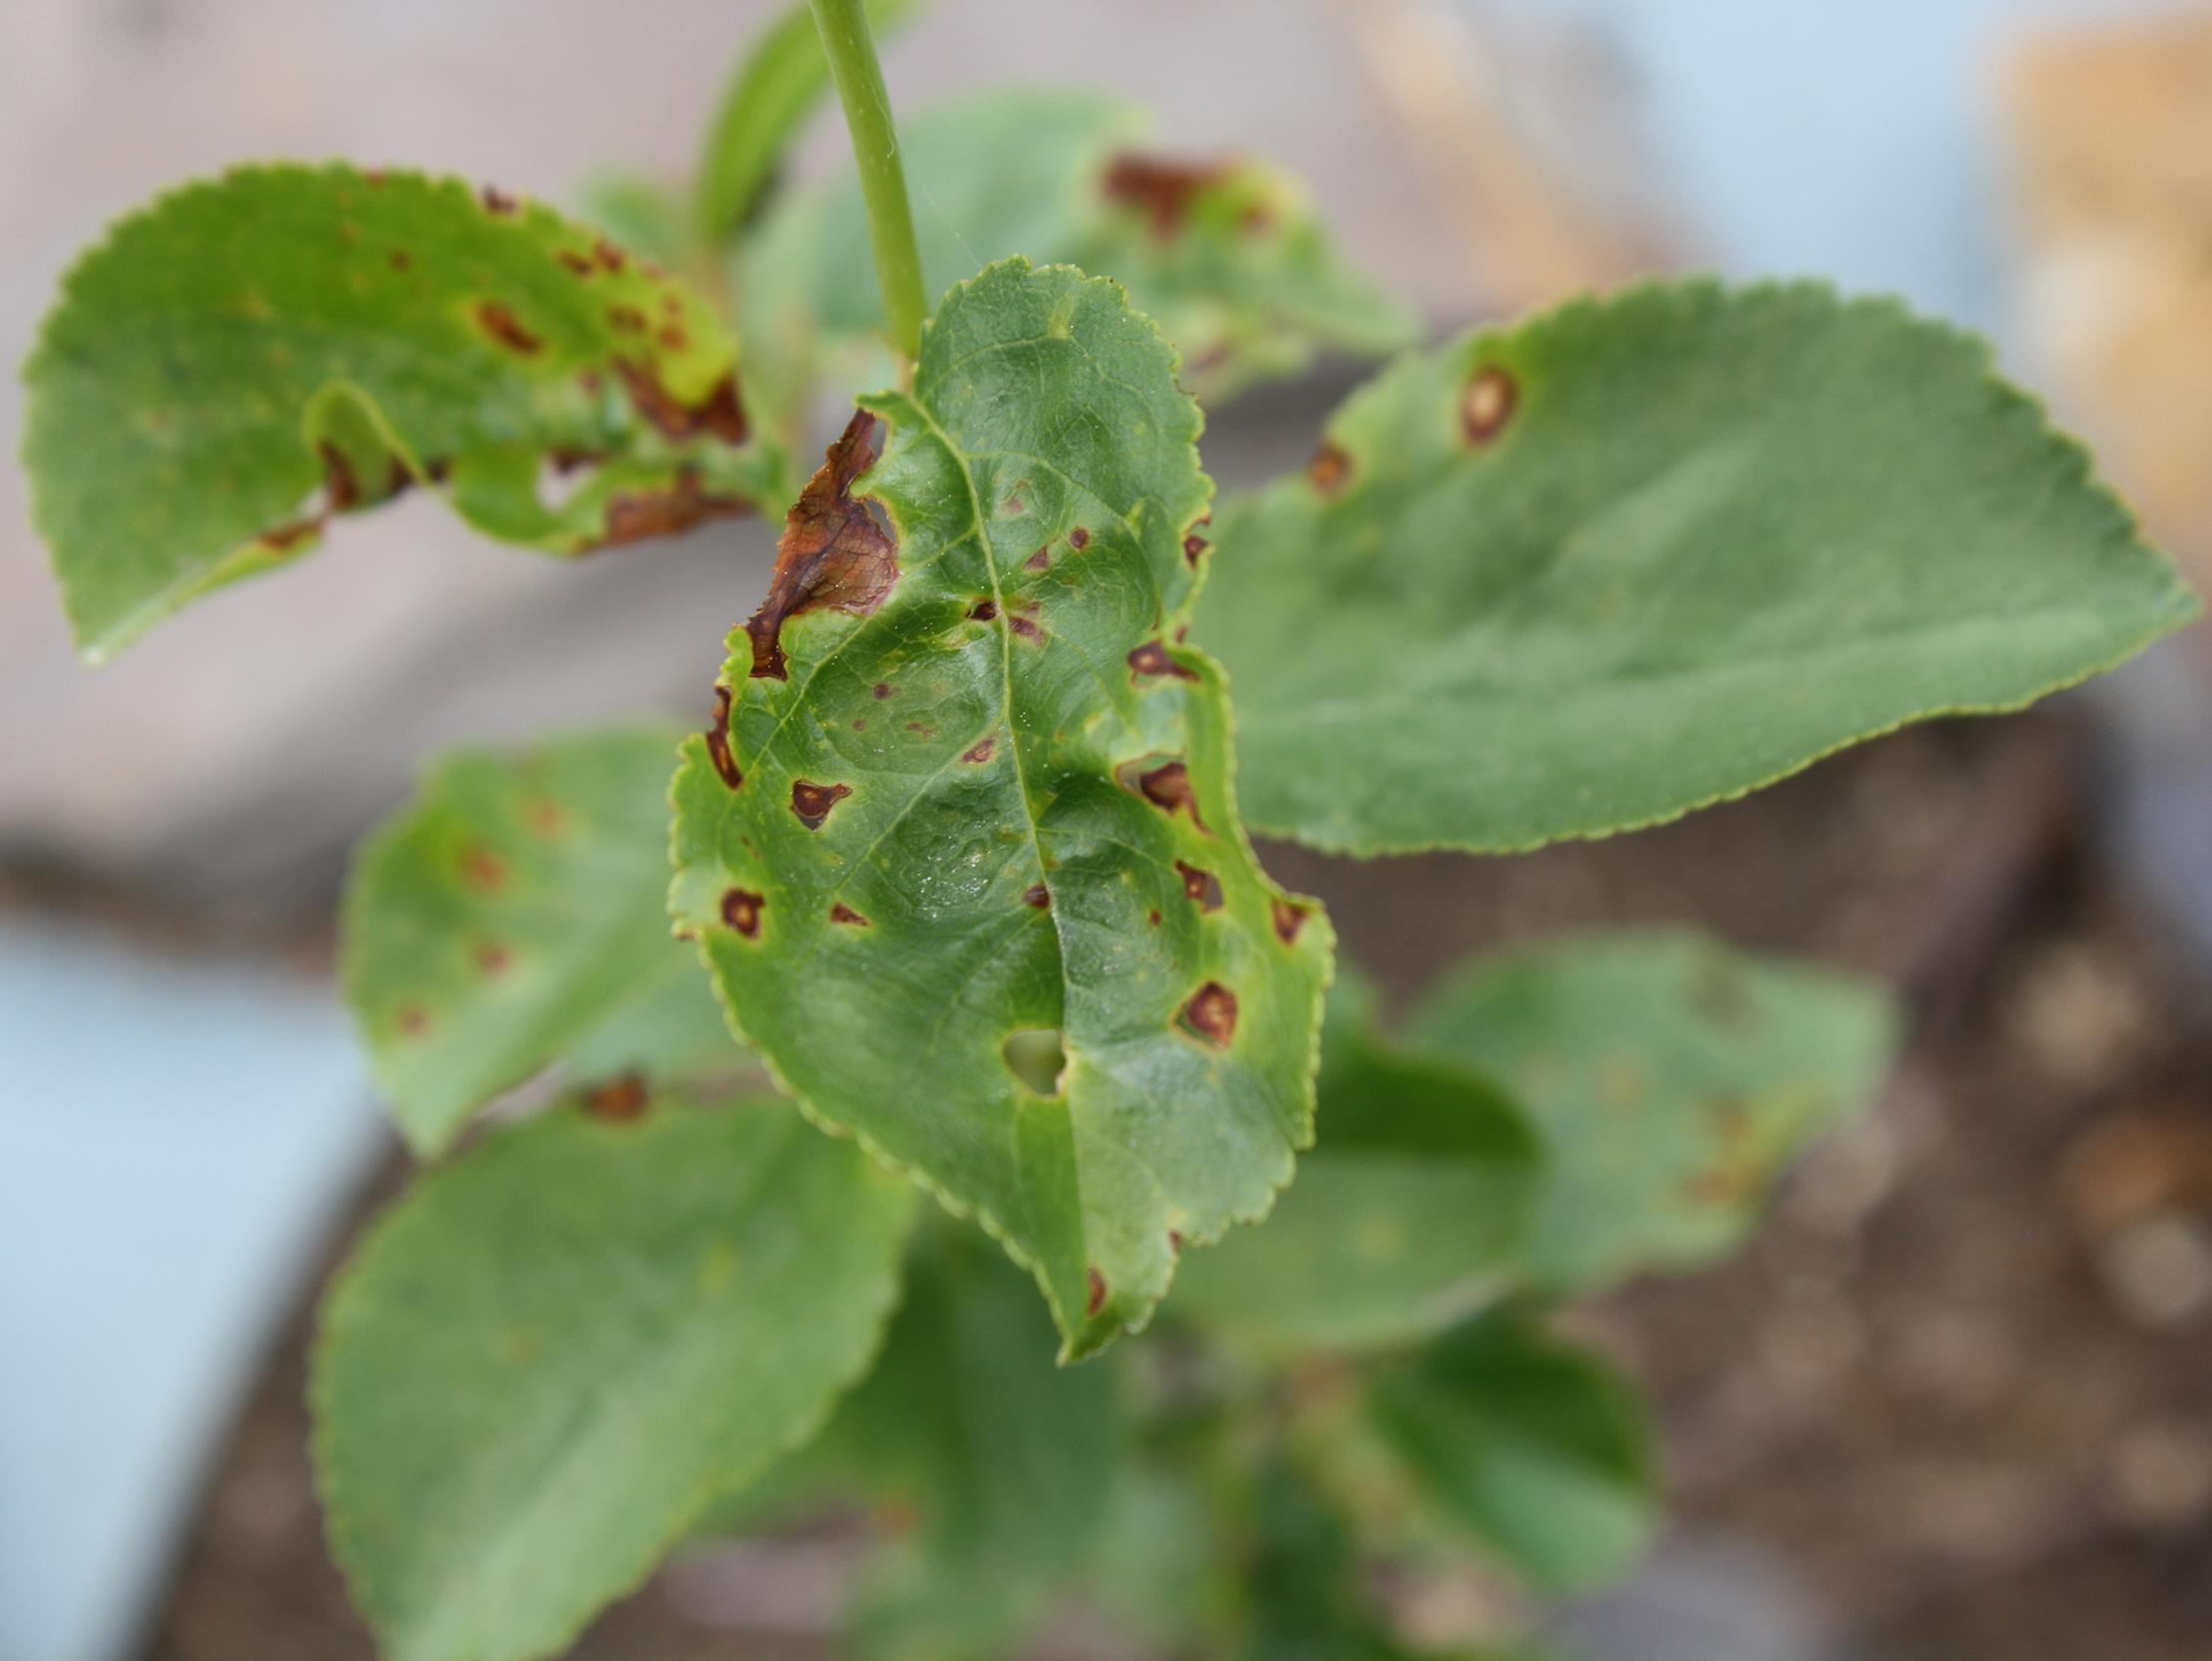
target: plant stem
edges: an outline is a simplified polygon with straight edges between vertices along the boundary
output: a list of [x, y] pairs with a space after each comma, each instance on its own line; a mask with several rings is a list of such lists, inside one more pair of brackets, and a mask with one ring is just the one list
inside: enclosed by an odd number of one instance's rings
[[811, 0], [812, 8], [848, 124], [860, 177], [891, 342], [910, 366], [918, 356], [926, 305], [921, 262], [899, 147], [888, 96], [862, 0]]

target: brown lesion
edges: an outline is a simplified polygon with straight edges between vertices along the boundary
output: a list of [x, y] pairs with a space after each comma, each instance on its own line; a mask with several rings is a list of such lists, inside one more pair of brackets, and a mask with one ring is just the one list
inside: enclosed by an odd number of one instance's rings
[[646, 419], [671, 438], [682, 440], [707, 433], [731, 445], [742, 444], [750, 428], [732, 370], [723, 374], [697, 404], [685, 404], [666, 388], [654, 367], [619, 358], [613, 366], [634, 406]]
[[1183, 550], [1187, 563], [1196, 568], [1200, 560], [1209, 550], [1210, 544], [1206, 538], [1193, 531], [1185, 536], [1183, 543]]
[[1239, 1002], [1235, 993], [1218, 981], [1208, 980], [1186, 1003], [1178, 1015], [1178, 1024], [1188, 1033], [1218, 1049], [1226, 1049], [1232, 1042], [1239, 1018]]
[[1233, 164], [1222, 162], [1195, 162], [1125, 150], [1111, 158], [1101, 185], [1107, 199], [1135, 207], [1144, 214], [1153, 236], [1163, 241], [1171, 238], [1186, 224], [1193, 204], [1207, 190], [1226, 180], [1234, 171]]
[[996, 620], [999, 615], [999, 608], [993, 600], [985, 598], [971, 604], [967, 615], [970, 621], [987, 622]]
[[493, 977], [503, 974], [513, 962], [511, 950], [502, 943], [486, 941], [478, 943], [473, 955], [476, 968], [484, 975]]
[[1174, 862], [1175, 869], [1182, 881], [1186, 898], [1198, 905], [1202, 911], [1211, 913], [1221, 910], [1224, 904], [1224, 890], [1217, 876], [1211, 872], [1179, 859]]
[[492, 340], [501, 346], [522, 356], [534, 356], [543, 350], [544, 340], [523, 325], [511, 307], [498, 299], [484, 299], [476, 307], [476, 317], [479, 325]]
[[808, 830], [819, 830], [838, 803], [852, 794], [852, 787], [844, 783], [824, 784], [802, 779], [794, 779], [791, 786], [790, 800], [793, 813]]
[[681, 467], [669, 485], [657, 490], [617, 492], [608, 498], [599, 536], [585, 546], [592, 549], [610, 548], [682, 533], [708, 521], [743, 516], [752, 510], [747, 498], [706, 491], [695, 468]]
[[1046, 885], [1041, 883], [1032, 885], [1025, 890], [1022, 903], [1032, 908], [1040, 910], [1049, 909], [1051, 902], [1050, 892]]
[[486, 211], [499, 216], [515, 216], [521, 209], [517, 198], [493, 185], [487, 184], [481, 188], [481, 200]]
[[1087, 1317], [1096, 1317], [1105, 1306], [1109, 1295], [1108, 1283], [1098, 1268], [1092, 1266], [1087, 1269], [1087, 1281], [1085, 1313]]
[[506, 886], [509, 874], [506, 861], [496, 852], [478, 843], [463, 849], [459, 861], [459, 872], [464, 884], [480, 892], [487, 893], [498, 892]]
[[1042, 573], [1049, 570], [1051, 564], [1049, 546], [1041, 546], [1024, 561], [1024, 568], [1032, 572]]
[[728, 735], [732, 703], [729, 688], [717, 685], [714, 690], [716, 708], [704, 735], [712, 765], [725, 786], [732, 791], [740, 790], [743, 783], [743, 774], [735, 762]]
[[876, 459], [881, 423], [867, 411], [858, 411], [788, 514], [767, 596], [745, 627], [752, 649], [752, 677], [788, 680], [788, 664], [779, 639], [786, 620], [811, 610], [836, 609], [857, 616], [870, 616], [882, 606], [898, 580], [897, 546], [862, 501], [851, 494], [852, 483]]
[[1277, 937], [1285, 946], [1293, 945], [1308, 920], [1309, 909], [1278, 897], [1271, 901], [1272, 926]]
[[584, 1111], [592, 1117], [611, 1123], [632, 1123], [643, 1117], [649, 1105], [649, 1093], [645, 1079], [635, 1071], [628, 1071], [598, 1085], [584, 1097]]
[[748, 941], [758, 938], [766, 899], [760, 893], [734, 886], [724, 893], [720, 906], [722, 922]]
[[1141, 762], [1124, 763], [1116, 772], [1120, 782], [1168, 814], [1187, 812], [1196, 828], [1206, 831], [1195, 788], [1190, 779], [1187, 765], [1180, 759], [1148, 768]]
[[1488, 444], [1497, 438], [1511, 420], [1519, 402], [1519, 385], [1508, 371], [1497, 366], [1486, 366], [1473, 376], [1462, 395], [1460, 415], [1463, 431], [1469, 442], [1476, 445]]
[[1338, 495], [1350, 481], [1353, 462], [1348, 452], [1333, 441], [1325, 441], [1315, 451], [1306, 468], [1307, 479], [1317, 493], [1325, 497]]
[[834, 902], [829, 913], [830, 921], [840, 925], [865, 928], [873, 926], [869, 919], [842, 901]]
[[1175, 659], [1163, 642], [1156, 640], [1145, 644], [1126, 655], [1133, 681], [1151, 678], [1173, 678], [1190, 682], [1201, 681], [1200, 675]]
[[1085, 527], [1077, 526], [1069, 531], [1067, 541], [1072, 550], [1079, 552], [1086, 548], [1091, 538], [1091, 534]]
[[991, 760], [995, 752], [996, 740], [995, 735], [986, 735], [961, 754], [960, 758], [964, 763], [974, 764], [983, 764]]

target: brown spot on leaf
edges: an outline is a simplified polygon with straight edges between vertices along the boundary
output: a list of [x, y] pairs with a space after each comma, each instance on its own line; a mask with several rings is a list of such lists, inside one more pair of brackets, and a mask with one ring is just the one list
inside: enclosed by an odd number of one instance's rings
[[1043, 572], [1049, 569], [1051, 561], [1048, 547], [1039, 547], [1024, 563], [1025, 568], [1034, 572]]
[[1197, 673], [1177, 661], [1162, 642], [1152, 641], [1127, 654], [1127, 661], [1131, 669], [1133, 680], [1168, 677], [1194, 682], [1202, 679]]
[[728, 739], [728, 729], [731, 706], [731, 694], [726, 687], [717, 686], [715, 690], [716, 709], [704, 734], [712, 764], [717, 774], [728, 789], [735, 791], [742, 787], [743, 775], [736, 763]]
[[964, 752], [960, 758], [964, 763], [980, 764], [988, 762], [995, 752], [995, 735], [986, 735]]
[[788, 680], [788, 668], [779, 637], [786, 620], [814, 609], [831, 608], [857, 616], [871, 615], [884, 603], [898, 579], [897, 547], [861, 501], [851, 496], [851, 484], [875, 458], [879, 423], [867, 411], [859, 411], [828, 450], [826, 460], [789, 511], [767, 597], [745, 627], [752, 646], [752, 677]]
[[1306, 471], [1308, 480], [1316, 491], [1323, 496], [1332, 496], [1340, 492], [1349, 481], [1352, 469], [1351, 457], [1342, 447], [1331, 441], [1320, 445], [1309, 462]]
[[481, 200], [486, 210], [496, 215], [511, 216], [519, 211], [519, 205], [516, 198], [494, 186], [487, 184], [481, 189]]
[[1082, 526], [1078, 526], [1069, 531], [1067, 539], [1072, 550], [1080, 551], [1087, 547], [1090, 540], [1090, 532]]
[[934, 737], [937, 733], [937, 728], [919, 720], [910, 720], [904, 724], [904, 730], [926, 737]]
[[655, 335], [656, 343], [666, 350], [673, 352], [681, 352], [687, 349], [689, 342], [687, 334], [679, 325], [673, 323], [662, 326]]
[[1308, 909], [1278, 898], [1271, 900], [1273, 931], [1285, 945], [1293, 945], [1309, 916]]
[[685, 405], [664, 387], [653, 370], [620, 358], [614, 365], [635, 407], [652, 423], [669, 436], [681, 439], [707, 432], [733, 445], [742, 442], [748, 433], [748, 422], [740, 401], [733, 373], [725, 373], [697, 405]]
[[837, 803], [852, 794], [851, 786], [841, 783], [827, 785], [795, 778], [791, 787], [791, 804], [794, 815], [810, 830], [819, 830]]
[[1222, 909], [1224, 902], [1224, 891], [1218, 878], [1213, 873], [1177, 859], [1175, 868], [1182, 880], [1186, 897], [1200, 906], [1204, 912], [1213, 912]]
[[430, 1023], [428, 1014], [419, 1004], [408, 1004], [399, 1009], [395, 1017], [395, 1026], [401, 1035], [411, 1038], [419, 1038], [427, 1032]]
[[872, 695], [878, 700], [887, 699], [893, 695], [895, 689], [887, 683], [878, 682], [872, 689]]
[[1518, 384], [1508, 372], [1495, 366], [1489, 366], [1478, 372], [1469, 383], [1462, 398], [1461, 413], [1463, 430], [1470, 443], [1485, 444], [1496, 438], [1510, 420], [1518, 402]]
[[1087, 1269], [1086, 1315], [1094, 1317], [1102, 1310], [1108, 1298], [1109, 1290], [1106, 1280], [1099, 1270], [1094, 1266]]
[[701, 485], [695, 468], [682, 468], [668, 487], [649, 491], [619, 492], [608, 498], [601, 534], [590, 546], [596, 548], [614, 547], [681, 533], [709, 520], [740, 516], [750, 511], [751, 505], [745, 498], [708, 492]]
[[617, 303], [607, 306], [606, 317], [611, 327], [621, 332], [644, 335], [651, 329], [650, 320], [643, 311], [629, 304]]
[[1134, 787], [1144, 798], [1171, 815], [1179, 811], [1187, 811], [1196, 827], [1205, 830], [1195, 790], [1191, 783], [1186, 764], [1181, 761], [1172, 761], [1147, 770], [1138, 771], [1142, 763], [1128, 763], [1119, 772], [1125, 786], [1129, 785], [1134, 773]]
[[320, 533], [324, 527], [324, 521], [320, 516], [289, 521], [263, 531], [258, 539], [263, 548], [271, 553], [280, 554], [289, 552]]
[[496, 892], [505, 886], [508, 874], [506, 862], [495, 852], [480, 845], [472, 845], [462, 853], [459, 863], [460, 876], [469, 886], [483, 892]]
[[414, 257], [407, 251], [402, 249], [394, 249], [390, 252], [389, 259], [392, 268], [395, 272], [404, 273], [411, 269]]
[[1048, 909], [1050, 905], [1050, 894], [1047, 887], [1042, 883], [1029, 886], [1025, 891], [1023, 897], [1024, 904], [1035, 909]]
[[1239, 1016], [1239, 1004], [1235, 994], [1219, 982], [1210, 980], [1201, 987], [1183, 1007], [1178, 1020], [1186, 1031], [1217, 1048], [1227, 1048], [1232, 1041]]
[[536, 355], [543, 348], [542, 340], [523, 326], [512, 310], [503, 302], [491, 298], [479, 303], [476, 313], [479, 324], [499, 345], [524, 356]]
[[1165, 241], [1182, 227], [1197, 196], [1227, 176], [1231, 168], [1221, 163], [1195, 163], [1125, 151], [1111, 158], [1102, 186], [1109, 200], [1126, 203], [1144, 212], [1154, 236]]
[[1194, 531], [1186, 536], [1183, 543], [1183, 549], [1187, 562], [1195, 568], [1210, 546], [1208, 541]]
[[1158, 927], [1163, 923], [1163, 913], [1157, 909], [1153, 909], [1148, 914], [1148, 920], [1151, 926]]
[[720, 907], [720, 913], [724, 923], [746, 939], [754, 939], [758, 936], [765, 899], [761, 894], [740, 888], [730, 888], [723, 896]]
[[622, 1074], [597, 1086], [585, 1097], [584, 1108], [590, 1116], [611, 1123], [629, 1123], [637, 1121], [645, 1114], [649, 1101], [649, 1093], [643, 1076], [633, 1071]]
[[627, 256], [621, 248], [608, 239], [602, 238], [596, 242], [593, 252], [598, 263], [609, 272], [620, 272], [627, 265]]
[[536, 836], [548, 838], [562, 834], [568, 827], [568, 813], [561, 803], [550, 798], [536, 798], [525, 806], [525, 822], [529, 830]]
[[556, 252], [558, 262], [569, 271], [580, 278], [588, 278], [595, 270], [594, 263], [589, 254], [568, 249], [563, 249]]
[[507, 946], [494, 942], [479, 943], [474, 955], [475, 964], [479, 970], [487, 975], [501, 974], [509, 966], [513, 958]]
[[1013, 614], [1008, 616], [1008, 626], [1015, 635], [1033, 642], [1042, 642], [1045, 632], [1033, 618], [1023, 615]]
[[973, 603], [968, 614], [969, 620], [984, 622], [995, 620], [999, 614], [997, 605], [993, 601], [986, 599]]
[[1184, 1246], [1184, 1236], [1178, 1231], [1170, 1230], [1168, 1236], [1171, 1251], [1179, 1255]]
[[833, 903], [829, 915], [832, 922], [836, 924], [866, 928], [872, 926], [869, 919], [841, 901]]

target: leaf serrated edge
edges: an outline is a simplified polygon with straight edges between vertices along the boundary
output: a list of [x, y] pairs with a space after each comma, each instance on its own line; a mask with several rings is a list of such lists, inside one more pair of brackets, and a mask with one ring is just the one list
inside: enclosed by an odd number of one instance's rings
[[[1489, 855], [1520, 854], [1566, 842], [1594, 842], [1671, 824], [1708, 808], [1734, 802], [1795, 776], [1846, 749], [1934, 719], [2015, 713], [2122, 666], [2148, 646], [2203, 616], [2206, 601], [2182, 576], [2170, 557], [2143, 537], [2138, 516], [2101, 472], [2089, 446], [2056, 422], [2044, 398], [2003, 374], [1990, 341], [1973, 330], [1917, 312], [1898, 295], [1846, 296], [1827, 279], [1805, 278], [1737, 283], [1709, 274], [1689, 278], [1649, 277], [1607, 291], [1594, 291], [1500, 325], [1470, 330], [1440, 345], [1416, 347], [1397, 355], [1324, 419], [1322, 436], [1330, 435], [1344, 409], [1424, 357], [1537, 331], [1577, 326], [1657, 300], [1685, 311], [1696, 301], [1816, 301], [1840, 316], [1877, 315], [1939, 340], [1975, 363], [1983, 389], [2008, 410], [2033, 417], [2032, 439], [2049, 448], [2069, 487], [2081, 489], [2107, 509], [2133, 549], [2154, 559], [2172, 577], [2172, 605], [2129, 645], [2112, 657], [2013, 699], [1945, 704], [1856, 732], [1755, 781], [1711, 794], [1670, 810], [1558, 835], [1492, 841], [1447, 838], [1379, 841], [1310, 832], [1289, 823], [1249, 821], [1260, 834], [1334, 856], [1362, 860], [1443, 852]], [[1234, 506], [1292, 485], [1298, 474], [1281, 475], [1233, 500]]]
[[[433, 1186], [452, 1182], [465, 1167], [455, 1162], [429, 1170], [370, 1225], [318, 1300], [308, 1358], [311, 1468], [331, 1554], [342, 1570], [350, 1594], [385, 1650], [397, 1650], [366, 1588], [382, 1582], [367, 1568], [359, 1539], [351, 1525], [333, 1461], [337, 1440], [330, 1404], [332, 1354], [338, 1341], [343, 1305], [376, 1257], [391, 1250], [404, 1206]], [[569, 1624], [546, 1648], [508, 1653], [499, 1661], [542, 1661], [565, 1649], [607, 1607], [642, 1588], [719, 1497], [753, 1481], [818, 1436], [836, 1409], [879, 1362], [891, 1321], [904, 1299], [906, 1282], [903, 1264], [888, 1277], [886, 1294], [867, 1320], [873, 1334], [856, 1368], [824, 1393], [819, 1409], [755, 1462], [740, 1479], [696, 1484], [691, 1501], [648, 1552], [639, 1572]], [[665, 1112], [780, 1110], [790, 1100], [741, 1099], [707, 1111], [680, 1097], [663, 1097], [658, 1104]], [[563, 1107], [534, 1118], [477, 1150], [479, 1158], [577, 1110]], [[910, 1203], [903, 1233], [911, 1233], [914, 1222]]]

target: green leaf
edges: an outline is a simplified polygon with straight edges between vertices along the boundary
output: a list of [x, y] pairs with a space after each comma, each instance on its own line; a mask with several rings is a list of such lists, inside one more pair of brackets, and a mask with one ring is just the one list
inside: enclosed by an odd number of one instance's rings
[[[195, 596], [295, 557], [317, 540], [331, 515], [375, 505], [412, 484], [434, 485], [472, 526], [501, 539], [569, 556], [746, 509], [778, 467], [747, 435], [730, 337], [698, 296], [546, 207], [409, 173], [284, 165], [246, 168], [172, 192], [120, 222], [71, 272], [26, 370], [29, 396], [23, 451], [38, 529], [50, 547], [80, 648], [97, 661]], [[540, 484], [548, 466], [590, 465], [553, 500]]]
[[677, 1082], [740, 1064], [689, 947], [672, 938], [664, 909], [668, 877], [667, 780], [681, 737], [675, 728], [656, 726], [555, 739], [517, 757], [468, 750], [449, 757], [429, 776], [417, 798], [370, 837], [358, 856], [343, 913], [342, 980], [368, 1045], [378, 1083], [415, 1150], [436, 1153], [489, 1100], [566, 1056], [571, 1077], [589, 1085], [630, 1073]]
[[[1176, 1246], [1264, 1214], [1310, 1131], [1315, 1028], [1333, 943], [1324, 917], [1265, 880], [1235, 817], [1227, 699], [1212, 662], [1173, 643], [1205, 565], [1196, 410], [1172, 385], [1169, 347], [1111, 283], [1010, 260], [956, 290], [927, 332], [912, 394], [870, 398], [790, 516], [767, 603], [731, 644], [727, 740], [691, 740], [677, 782], [675, 915], [698, 937], [739, 1029], [815, 1116], [850, 1131], [987, 1228], [1041, 1281], [1072, 1357], [1144, 1322], [1170, 1279]], [[1009, 1038], [1057, 1031], [1067, 1060], [1056, 1094], [1036, 1093], [1006, 1051]]]
[[[1277, 168], [1252, 160], [1189, 161], [1157, 155], [1144, 148], [1149, 118], [1139, 109], [1093, 92], [998, 90], [953, 101], [902, 122], [903, 149], [929, 290], [935, 295], [991, 261], [1017, 254], [1114, 276], [1181, 350], [1183, 385], [1208, 404], [1221, 403], [1254, 382], [1302, 372], [1321, 347], [1372, 356], [1394, 351], [1415, 338], [1414, 317], [1340, 258], [1299, 182]], [[764, 225], [746, 268], [761, 330], [788, 331], [802, 318], [833, 336], [857, 336], [882, 327], [858, 181], [848, 173], [783, 205]]]
[[1339, 983], [1324, 1027], [1316, 1145], [1261, 1229], [1236, 1232], [1217, 1246], [1186, 1257], [1170, 1309], [1213, 1328], [1268, 1344], [1342, 1349], [1418, 1338], [1467, 1318], [1511, 1288], [1542, 1184], [1542, 1149], [1523, 1116], [1496, 1086], [1457, 1063], [1397, 1050], [1378, 1034], [1358, 992]]
[[1647, 1543], [1654, 1521], [1654, 1455], [1650, 1430], [1635, 1394], [1595, 1357], [1509, 1316], [1491, 1316], [1458, 1330], [1374, 1381], [1371, 1408], [1381, 1432], [1438, 1511], [1535, 1583], [1551, 1588], [1590, 1587], [1630, 1567]]
[[[730, 237], [747, 221], [773, 183], [790, 143], [821, 104], [830, 87], [830, 73], [808, 0], [796, 0], [761, 30], [731, 76], [704, 140], [696, 172], [694, 213], [697, 235], [711, 243]], [[915, 8], [916, 0], [871, 0], [866, 9], [871, 27], [880, 35], [899, 26]]]
[[1814, 285], [1728, 290], [1703, 281], [1578, 302], [1513, 329], [1481, 331], [1396, 364], [1339, 410], [1310, 468], [1224, 508], [1215, 579], [1198, 630], [1219, 651], [1239, 690], [1242, 797], [1255, 827], [1333, 851], [1375, 855], [1438, 847], [1501, 852], [1653, 824], [1772, 782], [1842, 746], [1932, 714], [2012, 709], [2110, 667], [2197, 614], [2198, 603], [2035, 404], [1997, 379], [1982, 345], [1885, 302], [1843, 302]]
[[329, 1298], [314, 1374], [318, 1469], [335, 1550], [392, 1661], [524, 1661], [559, 1651], [596, 1609], [637, 1584], [714, 1494], [742, 1482], [809, 1434], [873, 1354], [897, 1288], [899, 1250], [912, 1215], [911, 1191], [847, 1144], [820, 1137], [783, 1103], [763, 1101], [712, 1112], [662, 1102], [625, 1124], [565, 1110], [506, 1131], [420, 1183], [374, 1231]]
[[1784, 963], [1745, 957], [1692, 936], [1655, 935], [1592, 939], [1471, 965], [1435, 990], [1409, 1025], [1408, 1039], [1486, 1071], [1512, 1089], [1550, 1145], [1551, 1169], [1527, 1248], [1527, 1274], [1538, 1287], [1560, 1293], [1593, 1290], [1648, 1266], [1686, 1267], [1712, 1259], [1742, 1239], [1759, 1213], [1775, 1174], [1810, 1136], [1871, 1100], [1894, 1050], [1898, 1022], [1885, 996], [1866, 983]]
[[1118, 1369], [1108, 1364], [1063, 1369], [1054, 1365], [1052, 1328], [1024, 1276], [972, 1229], [947, 1223], [926, 1230], [879, 1365], [795, 1463], [813, 1469], [812, 1485], [866, 1499], [880, 1517], [896, 1520], [898, 1536], [862, 1582], [854, 1638], [855, 1653], [887, 1661], [968, 1661], [1008, 1650], [1048, 1610], [1050, 1599], [1075, 1572], [1102, 1523], [1125, 1440]]

